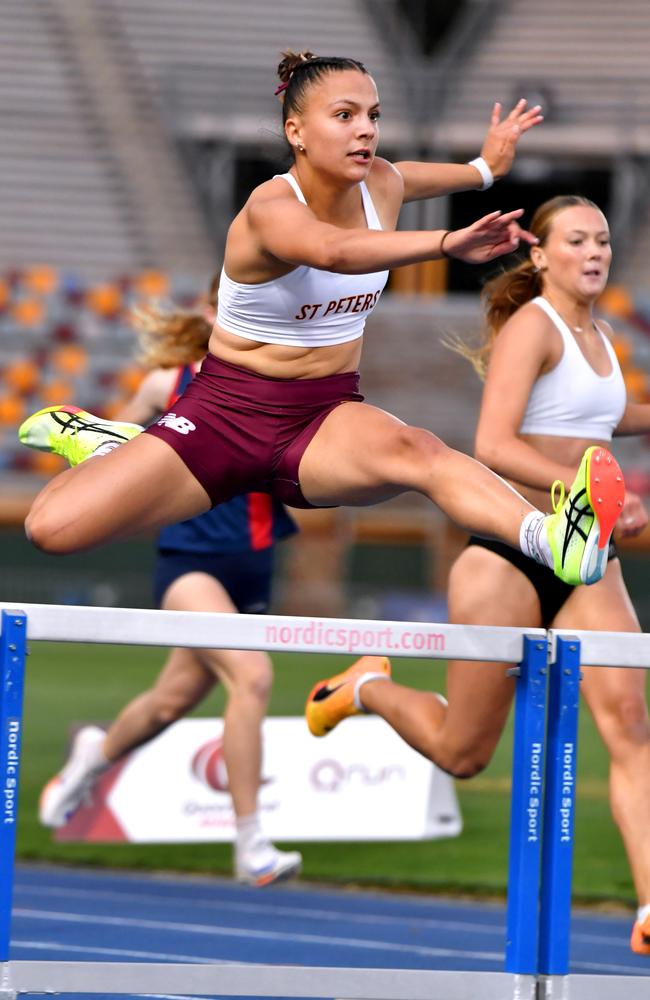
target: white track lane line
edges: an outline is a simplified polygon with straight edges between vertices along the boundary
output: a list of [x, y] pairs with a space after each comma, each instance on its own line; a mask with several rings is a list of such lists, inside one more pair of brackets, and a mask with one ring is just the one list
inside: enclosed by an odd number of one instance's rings
[[97, 926], [130, 927], [143, 930], [154, 930], [160, 933], [181, 933], [215, 937], [227, 937], [282, 942], [286, 944], [299, 943], [350, 949], [390, 952], [442, 958], [471, 958], [502, 963], [503, 952], [473, 951], [401, 944], [368, 939], [348, 938], [311, 934], [301, 934], [254, 930], [246, 928], [238, 929], [222, 926], [119, 917], [93, 916], [89, 914], [19, 908], [14, 909], [14, 916], [27, 920], [90, 924]]
[[24, 886], [18, 886], [18, 891], [25, 895], [31, 893], [41, 898], [46, 896], [67, 899], [75, 898], [111, 902], [138, 903], [145, 902], [161, 904], [187, 905], [194, 909], [214, 909], [221, 913], [229, 911], [266, 916], [277, 916], [298, 917], [302, 920], [341, 922], [387, 926], [413, 921], [420, 927], [436, 930], [447, 929], [471, 933], [482, 933], [503, 937], [505, 930], [505, 915], [495, 914], [501, 922], [493, 925], [465, 920], [452, 920], [422, 917], [419, 913], [387, 915], [372, 913], [352, 913], [327, 909], [317, 909], [308, 904], [304, 907], [273, 904], [270, 898], [268, 904], [214, 900], [196, 900], [188, 896], [186, 900], [175, 896], [170, 900], [161, 895], [141, 893], [123, 893], [107, 890], [69, 890], [61, 888], [29, 886], [26, 891]]

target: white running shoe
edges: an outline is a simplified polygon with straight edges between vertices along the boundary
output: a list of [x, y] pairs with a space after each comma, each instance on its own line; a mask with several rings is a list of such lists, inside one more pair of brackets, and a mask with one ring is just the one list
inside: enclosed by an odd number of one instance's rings
[[245, 851], [235, 850], [235, 876], [238, 882], [252, 886], [261, 887], [266, 886], [278, 881], [286, 880], [299, 875], [302, 865], [302, 855], [298, 852], [281, 852], [263, 835], [254, 840], [251, 846]]
[[109, 766], [108, 762], [102, 763], [100, 749], [106, 734], [102, 729], [96, 726], [86, 726], [79, 730], [74, 739], [69, 757], [62, 770], [49, 781], [42, 790], [39, 801], [39, 820], [44, 826], [57, 828], [64, 825], [82, 804], [87, 803], [91, 800], [93, 788], [99, 776]]

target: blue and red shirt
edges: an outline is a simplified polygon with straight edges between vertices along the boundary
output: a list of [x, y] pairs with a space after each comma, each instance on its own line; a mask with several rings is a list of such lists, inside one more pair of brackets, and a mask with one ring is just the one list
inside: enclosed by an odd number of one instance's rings
[[[241, 495], [218, 505], [206, 512], [191, 519], [163, 528], [158, 536], [158, 549], [199, 553], [230, 553], [265, 549], [298, 530], [295, 523], [283, 505], [268, 494], [255, 492]], [[196, 369], [194, 365], [186, 365], [179, 368], [176, 383], [166, 406], [170, 408], [194, 376]]]

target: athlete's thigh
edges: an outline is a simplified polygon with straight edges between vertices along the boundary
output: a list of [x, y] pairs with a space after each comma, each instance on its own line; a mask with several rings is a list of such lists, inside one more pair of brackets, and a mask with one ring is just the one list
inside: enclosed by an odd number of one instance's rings
[[[541, 626], [540, 601], [532, 584], [519, 569], [497, 554], [480, 546], [470, 545], [461, 554], [452, 568], [448, 587], [449, 622], [458, 624], [529, 628]], [[447, 718], [449, 728], [456, 732], [466, 745], [482, 745], [494, 750], [507, 719], [515, 688], [515, 681], [506, 675], [509, 664], [480, 661], [463, 661], [453, 660], [448, 663], [447, 688], [449, 704]]]
[[[604, 578], [594, 585], [577, 587], [552, 623], [553, 628], [640, 633], [639, 622], [625, 585], [619, 559], [609, 561]], [[603, 737], [608, 741], [608, 735], [620, 729], [621, 722], [626, 720], [633, 727], [646, 724], [647, 716], [645, 705], [646, 671], [631, 668], [591, 666], [582, 668], [581, 691]]]
[[[179, 577], [169, 585], [163, 597], [162, 607], [167, 610], [226, 613], [238, 614], [237, 609], [223, 584], [209, 573], [192, 571]], [[256, 679], [261, 678], [266, 683], [271, 664], [266, 654], [259, 651], [197, 648], [191, 651], [198, 664], [215, 678], [224, 682], [229, 690]]]
[[50, 551], [69, 551], [82, 549], [189, 518], [209, 509], [210, 501], [204, 489], [172, 448], [150, 435], [142, 434], [106, 455], [89, 459], [73, 470], [71, 475], [61, 480], [61, 485], [49, 491], [43, 504], [34, 504], [31, 528], [36, 544], [42, 543]]
[[429, 442], [432, 452], [445, 446], [430, 432], [409, 427], [391, 414], [365, 403], [343, 402], [329, 413], [306, 448], [299, 465], [299, 476], [302, 493], [311, 502], [317, 505], [339, 504], [360, 505], [381, 502], [409, 489], [419, 489], [417, 451], [423, 454]]

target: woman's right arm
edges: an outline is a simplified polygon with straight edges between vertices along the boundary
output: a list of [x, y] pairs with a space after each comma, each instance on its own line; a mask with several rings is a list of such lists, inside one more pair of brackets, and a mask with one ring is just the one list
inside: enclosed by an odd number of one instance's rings
[[509, 319], [497, 336], [492, 349], [483, 393], [475, 443], [475, 456], [483, 463], [499, 474], [524, 486], [546, 490], [558, 479], [569, 484], [574, 480], [576, 469], [544, 456], [530, 444], [520, 438], [519, 431], [534, 384], [551, 358], [551, 339], [546, 316], [536, 307], [524, 306]]
[[122, 406], [115, 418], [124, 421], [140, 424], [144, 426], [148, 425], [166, 409], [167, 402], [173, 390], [176, 379], [176, 369], [158, 369], [150, 371], [144, 378], [132, 398]]
[[344, 228], [320, 221], [309, 208], [301, 203], [289, 192], [279, 194], [276, 187], [273, 192], [256, 192], [246, 209], [249, 232], [261, 254], [294, 266], [306, 265], [317, 269], [346, 274], [369, 273], [427, 260], [450, 256], [469, 263], [483, 263], [517, 249], [522, 232], [516, 222], [524, 212], [520, 209], [508, 213], [492, 212], [468, 227], [453, 231], [392, 231]]

